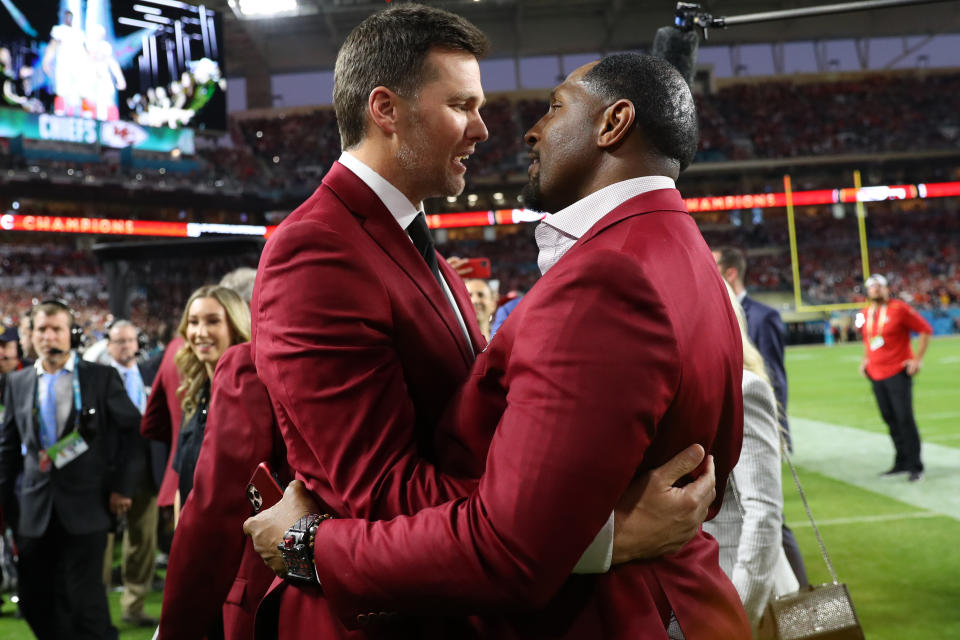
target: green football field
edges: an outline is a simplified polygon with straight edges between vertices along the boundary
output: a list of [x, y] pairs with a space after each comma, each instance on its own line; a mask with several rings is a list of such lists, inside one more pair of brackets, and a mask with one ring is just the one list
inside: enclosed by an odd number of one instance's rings
[[[794, 458], [814, 514], [841, 581], [847, 582], [868, 640], [960, 639], [960, 555], [956, 549], [960, 536], [960, 337], [945, 337], [932, 340], [914, 387], [915, 414], [922, 436], [926, 478], [912, 485], [903, 478], [883, 480], [877, 476], [893, 464], [893, 448], [867, 381], [858, 375], [861, 344], [788, 348], [787, 356], [789, 387], [788, 411], [795, 442]], [[787, 522], [793, 527], [805, 557], [812, 582], [830, 580], [788, 470], [784, 472], [784, 488]]]
[[[915, 382], [915, 409], [924, 444], [926, 478], [917, 484], [879, 478], [877, 474], [891, 466], [894, 453], [868, 384], [857, 372], [862, 350], [860, 344], [788, 348], [787, 356], [790, 393], [788, 410], [795, 443], [794, 457], [813, 511], [841, 580], [848, 584], [868, 640], [919, 640], [960, 638], [960, 554], [956, 549], [960, 536], [960, 338], [933, 339], [922, 370]], [[808, 571], [814, 583], [830, 580], [791, 478], [785, 469], [784, 486], [787, 520], [794, 530], [806, 558]], [[31, 638], [24, 622], [12, 619], [9, 601], [0, 620], [0, 639]], [[149, 639], [153, 631], [118, 625], [124, 640]], [[159, 615], [160, 594], [152, 594], [146, 612]], [[119, 622], [119, 593], [110, 597], [113, 619]]]

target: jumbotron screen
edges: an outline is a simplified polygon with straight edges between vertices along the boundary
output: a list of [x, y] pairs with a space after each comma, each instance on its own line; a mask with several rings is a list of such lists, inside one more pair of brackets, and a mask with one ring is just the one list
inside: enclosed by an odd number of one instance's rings
[[21, 109], [30, 113], [97, 119], [102, 121], [125, 120], [149, 127], [226, 129], [226, 108], [222, 24], [220, 15], [204, 6], [171, 0], [0, 0], [0, 69], [4, 85], [0, 100], [1, 107]]

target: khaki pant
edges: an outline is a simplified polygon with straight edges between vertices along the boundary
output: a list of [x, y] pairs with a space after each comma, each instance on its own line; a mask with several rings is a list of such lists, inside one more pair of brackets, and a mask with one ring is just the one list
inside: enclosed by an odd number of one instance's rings
[[[123, 535], [121, 572], [124, 590], [121, 599], [121, 616], [126, 617], [137, 617], [142, 615], [146, 596], [151, 590], [155, 569], [155, 560], [157, 545], [158, 508], [155, 494], [141, 493], [133, 498], [132, 505], [127, 514], [127, 528]], [[110, 533], [107, 540], [106, 552], [104, 558], [104, 585], [110, 585], [113, 558], [114, 534]]]

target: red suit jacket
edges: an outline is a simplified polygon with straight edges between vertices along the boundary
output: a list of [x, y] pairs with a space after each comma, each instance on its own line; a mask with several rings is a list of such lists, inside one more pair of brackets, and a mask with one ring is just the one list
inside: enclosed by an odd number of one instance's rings
[[[385, 520], [468, 494], [477, 480], [441, 474], [427, 461], [434, 458], [435, 425], [468, 373], [477, 353], [484, 345], [469, 297], [458, 275], [441, 258], [440, 266], [468, 329], [470, 340], [464, 335], [442, 290], [414, 245], [373, 191], [345, 167], [336, 162], [312, 197], [286, 218], [269, 240], [262, 254], [252, 302], [253, 316], [252, 348], [257, 371], [268, 390], [280, 430], [288, 446], [288, 462], [326, 509], [343, 516]], [[316, 637], [337, 637], [347, 633], [324, 600], [285, 585], [277, 596]]]
[[182, 419], [182, 408], [176, 391], [180, 383], [180, 377], [174, 359], [176, 353], [184, 344], [183, 338], [178, 335], [167, 345], [159, 368], [153, 383], [148, 401], [141, 420], [140, 432], [146, 438], [167, 443], [170, 452], [161, 486], [158, 491], [157, 506], [172, 506], [178, 485], [178, 474], [171, 466], [176, 452], [179, 432]]
[[173, 640], [201, 639], [223, 611], [225, 639], [250, 639], [253, 635], [253, 621], [257, 606], [273, 580], [274, 574], [264, 563], [242, 532], [243, 521], [251, 514], [245, 490], [253, 471], [260, 462], [266, 462], [284, 478], [290, 477], [268, 396], [254, 369], [249, 342], [229, 348], [219, 360], [211, 387], [212, 395], [204, 438], [194, 477], [194, 486], [184, 506], [174, 537], [166, 576], [159, 638]]
[[[374, 632], [393, 638], [390, 611], [430, 615], [482, 614], [460, 620], [463, 627], [442, 637], [667, 639], [665, 624], [673, 610], [688, 640], [741, 640], [752, 635], [736, 591], [719, 567], [717, 542], [702, 532], [677, 553], [656, 560], [617, 566], [604, 575], [571, 576], [570, 572], [636, 473], [661, 465], [692, 442], [699, 442], [715, 457], [718, 488], [722, 488], [738, 458], [742, 435], [742, 351], [737, 324], [713, 258], [675, 189], [639, 195], [603, 217], [530, 291], [477, 360], [467, 382], [446, 414], [437, 435], [437, 454], [442, 470], [482, 476], [479, 487], [463, 498], [392, 521], [334, 520], [321, 524], [314, 553], [325, 598], [348, 625], [371, 621]], [[710, 515], [718, 511], [723, 493], [720, 489]]]

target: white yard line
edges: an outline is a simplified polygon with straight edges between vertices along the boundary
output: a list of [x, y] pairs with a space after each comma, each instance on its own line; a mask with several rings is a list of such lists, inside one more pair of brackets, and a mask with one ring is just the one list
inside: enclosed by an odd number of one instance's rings
[[[944, 515], [960, 520], [960, 449], [927, 442], [923, 444], [922, 455], [926, 469], [924, 480], [910, 484], [904, 476], [890, 479], [880, 478], [878, 474], [891, 467], [894, 455], [892, 443], [888, 435], [871, 432], [851, 427], [791, 416], [790, 425], [795, 451], [793, 460], [800, 467], [934, 513]], [[816, 514], [816, 495], [809, 497]], [[791, 490], [785, 477], [784, 491]]]

